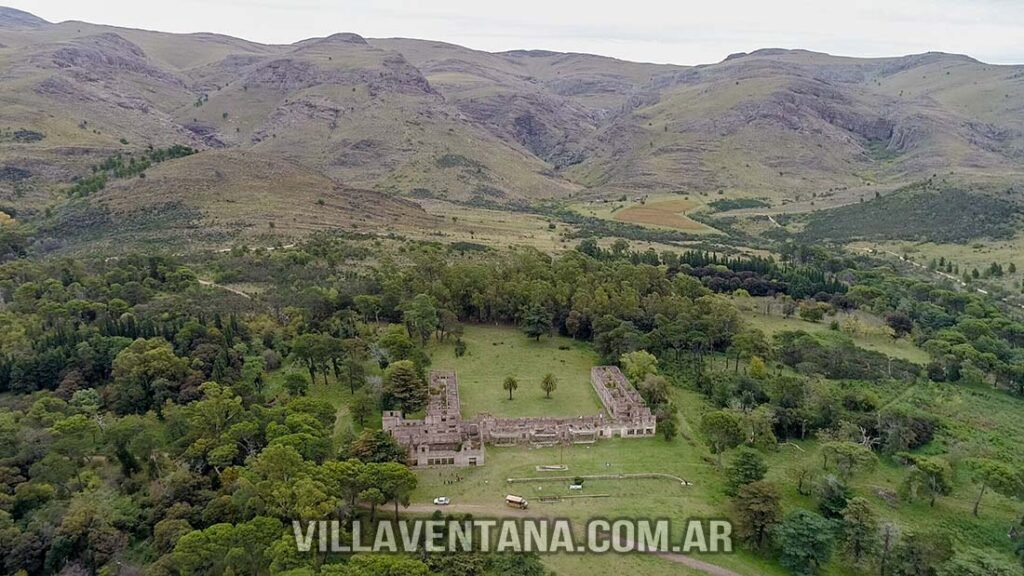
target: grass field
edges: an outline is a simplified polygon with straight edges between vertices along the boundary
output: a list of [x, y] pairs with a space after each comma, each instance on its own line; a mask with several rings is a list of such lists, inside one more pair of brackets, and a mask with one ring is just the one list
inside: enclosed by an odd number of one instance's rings
[[425, 199], [416, 201], [428, 214], [442, 218], [445, 225], [429, 230], [415, 224], [406, 226], [398, 222], [398, 227], [405, 236], [429, 240], [441, 240], [448, 242], [473, 242], [496, 248], [514, 246], [530, 246], [545, 252], [558, 253], [575, 245], [566, 243], [562, 236], [569, 226], [560, 222], [551, 228], [547, 219], [540, 216], [521, 212], [501, 211], [456, 204], [442, 200]]
[[[615, 439], [585, 446], [581, 445], [562, 448], [488, 447], [485, 466], [473, 468], [419, 471], [420, 483], [412, 498], [413, 504], [428, 504], [436, 496], [449, 496], [454, 506], [467, 506], [477, 518], [505, 514], [504, 496], [509, 493], [521, 495], [531, 500], [529, 516], [567, 518], [579, 528], [590, 518], [670, 518], [674, 529], [682, 528], [686, 519], [720, 517], [729, 504], [720, 490], [717, 472], [701, 458], [705, 451], [699, 444], [680, 438], [667, 442], [660, 437], [640, 439]], [[565, 573], [612, 574], [691, 574], [684, 567], [665, 560], [638, 555], [603, 555], [582, 557], [548, 556], [545, 561], [551, 569], [565, 568]], [[670, 480], [587, 480], [583, 494], [609, 494], [603, 498], [567, 500], [551, 503], [538, 501], [540, 496], [571, 495], [566, 484], [558, 481], [508, 484], [509, 477], [535, 477], [541, 475], [534, 467], [561, 463], [568, 465], [568, 474], [591, 474], [661, 472], [681, 476], [694, 484], [686, 487]], [[707, 561], [734, 569], [744, 574], [782, 574], [778, 570], [742, 553], [704, 557]], [[679, 542], [680, 534], [673, 534], [674, 541]]]
[[[831, 320], [835, 319], [842, 325], [850, 319], [854, 319], [858, 328], [856, 333], [848, 334], [856, 345], [866, 349], [876, 351], [891, 357], [905, 360], [919, 364], [926, 364], [930, 359], [928, 353], [916, 346], [908, 339], [894, 340], [889, 334], [883, 320], [867, 312], [857, 311], [850, 313], [841, 313], [833, 318], [827, 317], [820, 322], [809, 322], [795, 316], [788, 318], [779, 315], [780, 305], [769, 299], [759, 298], [732, 298], [733, 302], [745, 313], [744, 317], [752, 326], [760, 329], [770, 336], [778, 332], [800, 330], [814, 334], [830, 331]], [[764, 313], [766, 301], [771, 302], [772, 313], [768, 314]]]
[[[538, 343], [514, 328], [467, 324], [463, 338], [467, 345], [466, 354], [460, 358], [455, 357], [453, 344], [433, 345], [430, 350], [434, 369], [455, 369], [458, 376], [463, 418], [470, 418], [484, 412], [503, 417], [595, 415], [601, 410], [601, 404], [590, 383], [590, 368], [597, 364], [597, 356], [584, 344], [563, 337], [542, 337]], [[548, 400], [539, 385], [546, 373], [554, 373], [559, 385]], [[519, 381], [511, 402], [501, 384], [510, 375]]]

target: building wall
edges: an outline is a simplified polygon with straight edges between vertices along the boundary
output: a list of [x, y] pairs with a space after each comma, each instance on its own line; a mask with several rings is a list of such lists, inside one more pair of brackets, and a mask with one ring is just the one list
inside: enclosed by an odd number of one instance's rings
[[592, 368], [591, 383], [605, 407], [599, 415], [562, 418], [499, 418], [486, 414], [469, 421], [462, 420], [456, 374], [451, 371], [432, 371], [429, 379], [430, 395], [426, 417], [422, 420], [406, 420], [399, 411], [386, 411], [383, 415], [383, 429], [409, 450], [408, 461], [413, 467], [483, 465], [485, 456], [484, 444], [530, 444], [591, 443], [600, 439], [618, 436], [624, 438], [650, 437], [656, 434], [656, 420], [640, 396], [617, 367], [600, 366]]

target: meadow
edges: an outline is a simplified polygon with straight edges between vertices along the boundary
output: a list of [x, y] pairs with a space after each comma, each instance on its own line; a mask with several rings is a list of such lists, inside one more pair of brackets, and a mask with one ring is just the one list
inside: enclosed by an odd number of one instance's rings
[[[892, 339], [890, 331], [882, 318], [864, 311], [856, 310], [849, 313], [837, 313], [835, 317], [826, 317], [820, 322], [812, 322], [793, 316], [788, 318], [781, 315], [781, 305], [772, 299], [743, 297], [734, 297], [730, 300], [745, 314], [745, 318], [752, 326], [760, 329], [768, 336], [785, 331], [802, 331], [814, 334], [818, 334], [831, 331], [831, 321], [836, 320], [842, 329], [843, 324], [856, 327], [854, 332], [843, 331], [857, 346], [893, 357], [924, 365], [930, 360], [928, 354], [913, 344], [910, 339]], [[772, 313], [765, 313], [766, 306], [770, 307]]]
[[[597, 355], [586, 345], [564, 337], [550, 336], [534, 341], [518, 330], [502, 327], [467, 324], [463, 338], [467, 345], [466, 354], [460, 358], [455, 355], [453, 343], [433, 344], [429, 350], [434, 369], [455, 369], [459, 380], [462, 416], [469, 419], [483, 412], [504, 417], [596, 415], [601, 409], [601, 404], [590, 383], [590, 368], [597, 364]], [[548, 372], [557, 377], [557, 388], [548, 399], [541, 388], [541, 381]], [[517, 378], [518, 386], [511, 401], [502, 385], [507, 376]]]

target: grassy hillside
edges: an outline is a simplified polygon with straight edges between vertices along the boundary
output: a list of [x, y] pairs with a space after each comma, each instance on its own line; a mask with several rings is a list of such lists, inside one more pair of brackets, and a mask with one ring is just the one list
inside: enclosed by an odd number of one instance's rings
[[301, 165], [262, 153], [224, 150], [203, 152], [159, 164], [137, 177], [113, 180], [102, 190], [86, 197], [71, 200], [46, 221], [53, 234], [67, 242], [86, 241], [113, 249], [126, 245], [146, 244], [155, 247], [202, 245], [206, 243], [225, 244], [235, 240], [255, 240], [262, 237], [273, 241], [295, 239], [315, 230], [338, 228], [370, 232], [395, 222], [425, 230], [436, 227], [440, 220], [427, 214], [414, 203], [369, 191], [341, 187], [336, 182]]
[[[762, 205], [736, 210], [728, 217], [767, 213], [808, 213], [860, 203], [915, 182], [939, 176], [962, 187], [1004, 188], [1020, 181], [1024, 139], [1021, 67], [988, 65], [963, 56], [935, 53], [879, 59], [844, 58], [798, 50], [761, 50], [700, 67], [642, 64], [589, 55], [523, 50], [492, 54], [437, 42], [406, 39], [369, 39], [347, 32], [285, 45], [265, 45], [215, 34], [172, 34], [78, 22], [48, 23], [15, 10], [0, 21], [0, 203], [28, 221], [63, 203], [58, 191], [110, 155], [178, 144], [206, 150], [248, 151], [294, 164], [298, 188], [305, 178], [329, 177], [339, 186], [490, 208], [547, 201], [562, 202], [673, 193], [728, 200], [757, 199]], [[899, 221], [920, 215], [920, 206], [875, 204], [892, 219], [865, 217], [884, 233], [897, 230]], [[262, 226], [266, 220], [242, 215], [239, 230]], [[643, 219], [655, 227], [669, 215], [653, 214]], [[728, 227], [756, 231], [760, 227], [741, 221]], [[858, 223], [857, 214], [841, 213], [836, 219]]]

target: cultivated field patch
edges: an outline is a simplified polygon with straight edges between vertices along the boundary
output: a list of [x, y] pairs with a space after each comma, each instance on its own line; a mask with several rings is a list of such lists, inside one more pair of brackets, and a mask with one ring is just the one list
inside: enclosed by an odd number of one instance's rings
[[654, 202], [649, 202], [642, 205], [631, 206], [615, 212], [614, 219], [620, 221], [646, 225], [662, 226], [687, 231], [708, 231], [708, 227], [686, 216], [686, 212], [695, 208], [698, 204], [690, 200], [682, 199]]

